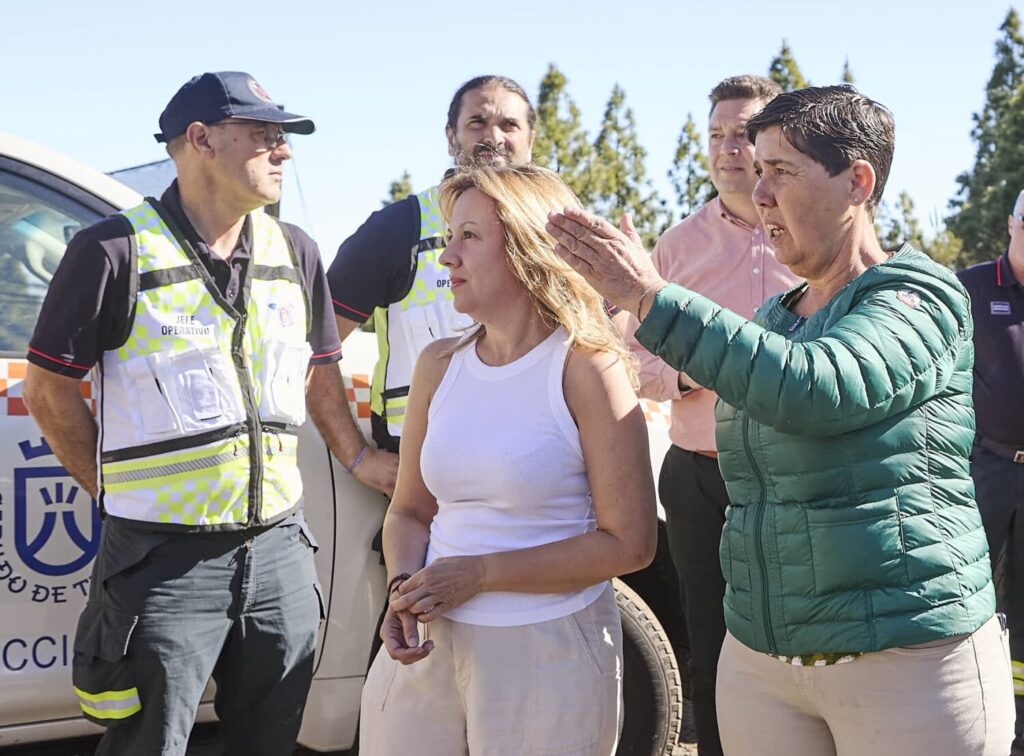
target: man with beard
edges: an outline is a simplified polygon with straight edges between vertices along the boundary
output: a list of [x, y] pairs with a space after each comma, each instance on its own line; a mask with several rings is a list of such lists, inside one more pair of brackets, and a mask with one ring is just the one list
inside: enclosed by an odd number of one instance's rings
[[[373, 317], [379, 345], [379, 361], [374, 373], [371, 392], [372, 430], [376, 448], [368, 446], [347, 407], [339, 407], [335, 429], [343, 465], [360, 481], [391, 496], [397, 475], [399, 443], [412, 371], [421, 350], [432, 341], [453, 335], [469, 322], [453, 309], [448, 270], [437, 261], [445, 246], [445, 231], [436, 186], [374, 212], [354, 234], [343, 242], [327, 274], [340, 337], [343, 341], [356, 327]], [[536, 114], [523, 87], [507, 77], [487, 75], [470, 79], [457, 90], [451, 102], [445, 129], [449, 152], [457, 166], [475, 163], [530, 164]]]

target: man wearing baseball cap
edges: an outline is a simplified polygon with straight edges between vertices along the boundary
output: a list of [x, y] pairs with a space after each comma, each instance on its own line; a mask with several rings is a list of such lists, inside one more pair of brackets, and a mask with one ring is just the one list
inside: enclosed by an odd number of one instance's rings
[[[311, 134], [314, 122], [279, 108], [254, 78], [239, 71], [195, 76], [175, 94], [160, 117], [157, 140], [166, 144], [178, 177], [165, 193], [86, 228], [72, 240], [47, 294], [29, 350], [24, 396], [56, 456], [99, 504], [105, 521], [86, 604], [74, 640], [73, 682], [85, 717], [107, 727], [97, 754], [183, 754], [201, 696], [211, 674], [217, 683], [216, 709], [226, 733], [225, 753], [281, 755], [292, 753], [312, 675], [316, 634], [323, 612], [313, 561], [315, 544], [302, 515], [302, 485], [296, 461], [297, 431], [308, 411], [334, 448], [324, 409], [346, 401], [327, 392], [305, 395], [307, 372], [337, 372], [340, 345], [317, 246], [301, 229], [268, 216], [260, 208], [279, 201], [290, 133]], [[100, 393], [95, 421], [79, 395], [79, 380], [92, 368]]]
[[996, 260], [980, 263], [957, 274], [971, 298], [975, 350], [973, 396], [976, 415], [976, 435], [971, 457], [971, 472], [995, 574], [1001, 577], [997, 594], [1000, 611], [1005, 612], [1008, 624], [1016, 709], [1016, 731], [1011, 756], [1024, 756], [1024, 390], [1024, 208], [1024, 191], [1019, 192], [1008, 220], [1009, 248]]

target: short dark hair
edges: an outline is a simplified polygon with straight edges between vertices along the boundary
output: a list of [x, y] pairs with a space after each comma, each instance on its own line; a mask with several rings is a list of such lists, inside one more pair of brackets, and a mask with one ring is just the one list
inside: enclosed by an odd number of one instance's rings
[[766, 77], [748, 74], [744, 74], [727, 78], [718, 83], [709, 94], [711, 105], [709, 115], [720, 102], [728, 100], [746, 99], [759, 100], [766, 104], [783, 92], [781, 86], [771, 79]]
[[458, 118], [461, 110], [463, 97], [468, 92], [473, 90], [491, 86], [499, 86], [523, 99], [527, 106], [528, 112], [527, 120], [530, 131], [534, 131], [536, 120], [536, 113], [526, 91], [515, 81], [507, 77], [495, 75], [481, 75], [473, 78], [461, 85], [452, 98], [448, 111], [447, 120], [447, 127], [456, 130]]
[[824, 167], [829, 176], [835, 176], [848, 168], [854, 160], [862, 159], [872, 165], [876, 175], [876, 185], [866, 204], [871, 212], [878, 207], [888, 178], [894, 152], [894, 120], [891, 112], [884, 106], [864, 96], [853, 86], [845, 84], [823, 87], [810, 87], [781, 94], [747, 122], [747, 138], [753, 143], [759, 131], [778, 125], [788, 142], [797, 150], [807, 155]]

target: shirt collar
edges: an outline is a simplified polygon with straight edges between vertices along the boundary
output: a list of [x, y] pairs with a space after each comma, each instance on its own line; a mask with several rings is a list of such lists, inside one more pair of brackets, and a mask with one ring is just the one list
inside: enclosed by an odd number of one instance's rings
[[761, 228], [760, 222], [755, 227], [730, 212], [721, 200], [721, 196], [717, 196], [710, 202], [715, 203], [714, 210], [722, 218], [747, 231], [754, 231]]
[[998, 259], [996, 272], [997, 284], [1000, 288], [1006, 288], [1015, 286], [1020, 287], [1021, 283], [1016, 278], [1009, 262], [1008, 251]]
[[[187, 241], [191, 243], [198, 253], [212, 257], [212, 253], [207, 244], [200, 236], [185, 213], [181, 202], [180, 189], [176, 178], [161, 197], [160, 202], [168, 211], [186, 237]], [[252, 222], [250, 215], [247, 215], [237, 242], [230, 259], [238, 257], [247, 258], [251, 256]]]

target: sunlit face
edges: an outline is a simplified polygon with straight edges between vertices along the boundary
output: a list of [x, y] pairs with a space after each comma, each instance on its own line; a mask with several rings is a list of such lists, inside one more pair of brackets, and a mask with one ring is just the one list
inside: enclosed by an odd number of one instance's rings
[[708, 145], [708, 160], [710, 179], [720, 195], [726, 198], [733, 196], [745, 199], [750, 197], [757, 178], [753, 170], [754, 146], [746, 137], [745, 130], [748, 119], [763, 108], [764, 104], [760, 99], [731, 99], [718, 102], [710, 115]]
[[218, 170], [216, 175], [223, 180], [221, 188], [236, 194], [240, 205], [253, 209], [280, 201], [283, 176], [283, 163], [291, 157], [290, 147], [285, 140], [281, 127], [276, 124], [227, 120], [209, 126], [209, 143], [214, 147]]
[[752, 198], [774, 248], [777, 259], [802, 278], [815, 279], [832, 264], [843, 249], [853, 224], [853, 214], [851, 202], [851, 167], [831, 178], [822, 165], [792, 146], [784, 136], [780, 127], [774, 126], [758, 132], [755, 142], [755, 170], [759, 177], [755, 185]]
[[505, 247], [506, 241], [504, 228], [498, 217], [495, 201], [477, 189], [471, 188], [458, 197], [454, 205], [449, 223], [450, 238], [438, 261], [448, 268], [454, 308], [480, 322], [488, 320], [488, 314], [508, 307], [512, 301], [528, 295], [509, 267]]
[[528, 119], [529, 107], [523, 98], [499, 85], [490, 85], [467, 91], [463, 96], [455, 130], [446, 128], [450, 153], [459, 165], [478, 163], [525, 165], [530, 163], [534, 134], [530, 128]]

